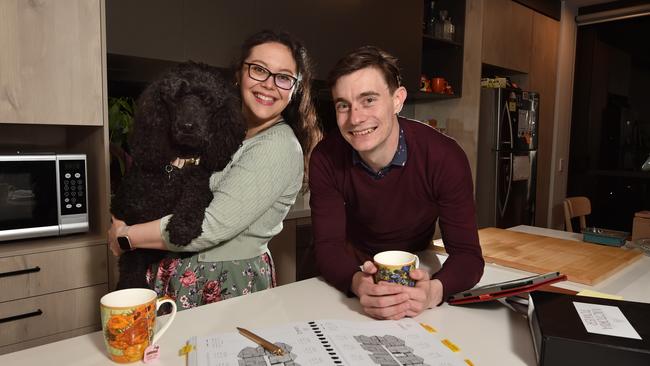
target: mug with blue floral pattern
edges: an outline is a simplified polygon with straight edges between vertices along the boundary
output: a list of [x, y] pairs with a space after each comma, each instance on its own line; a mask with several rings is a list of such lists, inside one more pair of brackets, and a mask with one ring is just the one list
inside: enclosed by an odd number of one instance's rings
[[417, 255], [404, 251], [385, 251], [377, 254], [372, 258], [377, 269], [377, 271], [374, 276], [375, 283], [382, 281], [390, 282], [412, 287], [415, 287], [415, 281], [410, 276], [410, 271], [419, 267], [419, 259]]

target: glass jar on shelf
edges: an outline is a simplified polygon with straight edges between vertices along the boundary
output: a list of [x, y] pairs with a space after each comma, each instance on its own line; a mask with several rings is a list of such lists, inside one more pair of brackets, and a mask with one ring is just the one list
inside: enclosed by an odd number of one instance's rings
[[435, 15], [434, 6], [435, 8], [435, 1], [430, 1], [430, 7], [429, 9], [427, 22], [425, 26], [425, 32], [430, 35], [434, 35], [435, 31], [435, 25], [437, 22]]
[[449, 17], [444, 21], [443, 26], [443, 34], [442, 38], [451, 41], [454, 41], [455, 27], [451, 21], [451, 17]]
[[434, 31], [433, 36], [436, 38], [443, 39], [444, 37], [444, 24], [447, 17], [447, 10], [441, 10], [440, 13], [440, 17], [439, 19], [435, 21], [434, 27]]

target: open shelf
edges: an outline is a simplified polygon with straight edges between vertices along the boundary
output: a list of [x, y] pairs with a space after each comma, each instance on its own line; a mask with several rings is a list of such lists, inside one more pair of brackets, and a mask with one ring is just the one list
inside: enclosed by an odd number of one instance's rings
[[[444, 78], [451, 87], [454, 93], [450, 95], [422, 92], [412, 93], [411, 99], [417, 101], [428, 101], [454, 99], [462, 96], [464, 37], [464, 29], [466, 0], [437, 0], [435, 4], [434, 12], [436, 16], [440, 10], [446, 10], [455, 27], [454, 40], [443, 39], [435, 36], [427, 29], [422, 35], [422, 47], [421, 74], [430, 80], [434, 78]], [[430, 0], [423, 0], [423, 21], [427, 24], [431, 15]]]
[[445, 100], [459, 98], [461, 95], [453, 94], [444, 94], [440, 93], [424, 92], [419, 91], [415, 92], [409, 92], [408, 97], [407, 95], [407, 100], [418, 101], [426, 101]]
[[422, 35], [424, 42], [425, 46], [429, 48], [437, 48], [458, 47], [462, 47], [463, 43], [451, 40], [444, 39], [436, 37], [432, 35], [426, 33]]

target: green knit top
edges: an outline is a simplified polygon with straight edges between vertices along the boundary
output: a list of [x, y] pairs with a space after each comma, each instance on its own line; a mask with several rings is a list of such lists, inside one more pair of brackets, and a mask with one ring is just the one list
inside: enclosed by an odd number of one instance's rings
[[165, 216], [160, 225], [162, 237], [170, 251], [179, 252], [198, 252], [199, 261], [212, 262], [253, 258], [268, 251], [267, 244], [271, 238], [282, 230], [282, 223], [302, 186], [303, 174], [303, 156], [301, 147], [290, 126], [281, 121], [271, 127], [244, 141], [242, 146], [233, 156], [231, 161], [224, 170], [214, 173], [210, 179], [210, 187], [215, 197], [206, 209], [202, 229], [202, 234], [183, 247], [169, 242], [169, 234], [166, 229], [171, 215]]

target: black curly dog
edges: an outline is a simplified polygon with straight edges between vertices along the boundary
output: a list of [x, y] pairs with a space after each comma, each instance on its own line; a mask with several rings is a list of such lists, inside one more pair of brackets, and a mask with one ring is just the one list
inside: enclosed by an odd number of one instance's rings
[[[111, 203], [111, 210], [114, 216], [131, 225], [155, 220], [169, 214], [174, 214], [167, 227], [171, 242], [184, 246], [201, 234], [204, 211], [214, 197], [208, 184], [212, 173], [224, 169], [245, 137], [246, 128], [241, 112], [239, 93], [224, 75], [210, 66], [192, 62], [186, 62], [176, 66], [146, 88], [137, 100], [133, 132], [129, 138], [129, 142], [134, 164], [122, 181]], [[137, 287], [148, 287], [145, 277], [148, 266], [161, 260], [166, 251], [138, 249], [123, 254], [118, 261], [120, 274], [117, 289]], [[188, 159], [199, 159], [198, 165], [186, 164], [181, 169], [170, 164], [177, 158]]]

